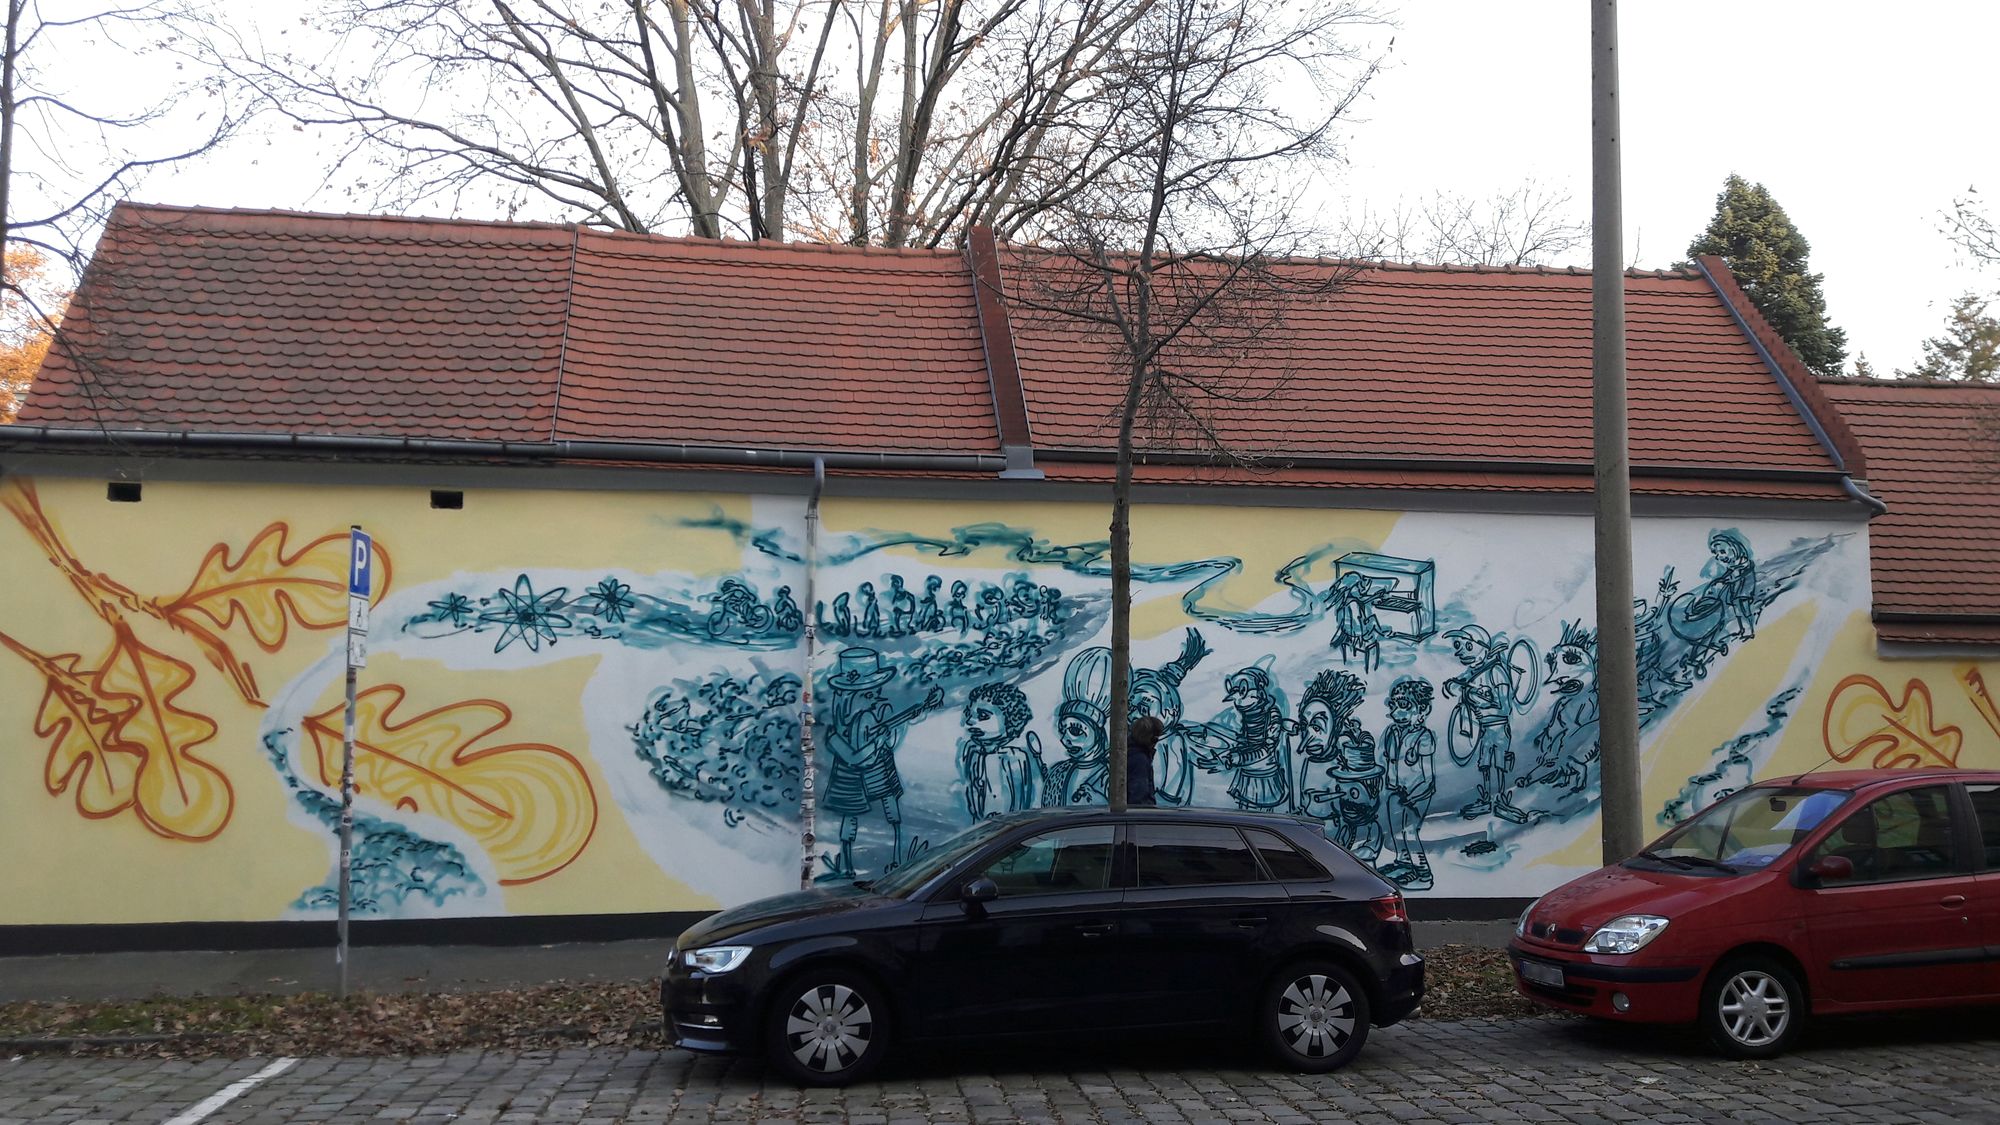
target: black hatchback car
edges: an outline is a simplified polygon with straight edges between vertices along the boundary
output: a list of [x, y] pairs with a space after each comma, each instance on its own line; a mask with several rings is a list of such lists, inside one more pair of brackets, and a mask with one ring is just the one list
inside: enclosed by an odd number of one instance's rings
[[1423, 973], [1399, 892], [1301, 818], [1211, 810], [1038, 811], [985, 821], [878, 880], [773, 897], [713, 915], [680, 935], [661, 986], [666, 1026], [682, 1048], [706, 1052], [763, 1052], [792, 1079], [817, 1086], [851, 1083], [878, 1065], [892, 1042], [1160, 1029], [1253, 1032], [1282, 1064], [1304, 1071], [1331, 1071], [1356, 1056], [1371, 1029], [1405, 1018], [1422, 999]]

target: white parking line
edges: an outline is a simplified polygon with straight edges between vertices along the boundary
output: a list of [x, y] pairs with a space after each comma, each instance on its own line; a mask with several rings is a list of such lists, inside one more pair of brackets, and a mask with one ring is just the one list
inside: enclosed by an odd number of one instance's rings
[[298, 1058], [284, 1057], [277, 1060], [251, 1076], [233, 1083], [218, 1091], [184, 1112], [167, 1120], [163, 1125], [192, 1125], [203, 1120], [225, 1105], [261, 1083], [282, 1073], [297, 1064]]

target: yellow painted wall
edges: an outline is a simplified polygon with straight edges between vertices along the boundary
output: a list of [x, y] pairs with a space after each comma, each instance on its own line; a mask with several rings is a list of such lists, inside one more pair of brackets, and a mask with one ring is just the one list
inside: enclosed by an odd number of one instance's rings
[[[836, 778], [825, 708], [877, 666], [884, 709], [908, 714], [882, 743], [901, 788], [896, 814], [872, 787], [859, 813], [819, 810], [822, 872], [883, 868], [970, 822], [966, 731], [973, 688], [1004, 683], [1032, 715], [1008, 748], [1060, 769], [1026, 800], [1041, 804], [1093, 767], [1063, 739], [1061, 716], [1102, 714], [1104, 508], [1094, 504], [828, 499], [814, 609], [804, 594], [802, 499], [662, 492], [468, 490], [464, 511], [432, 510], [429, 489], [148, 482], [140, 504], [111, 503], [96, 479], [0, 479], [0, 567], [10, 582], [0, 627], [0, 831], [15, 861], [0, 869], [1, 924], [268, 920], [325, 916], [341, 710], [347, 526], [363, 522], [388, 560], [361, 681], [359, 796], [373, 916], [558, 915], [709, 909], [796, 883], [796, 699], [804, 652], [795, 630], [718, 610], [725, 581], [745, 582], [761, 615], [787, 590], [810, 619], [846, 594], [858, 622], [866, 582], [884, 619], [875, 635], [821, 636], [813, 670], [820, 715], [819, 792]], [[1396, 873], [1414, 894], [1531, 895], [1596, 860], [1594, 781], [1550, 656], [1591, 613], [1588, 520], [1564, 517], [1371, 512], [1231, 505], [1143, 507], [1135, 518], [1134, 668], [1175, 673], [1194, 804], [1235, 804], [1243, 784], [1235, 677], [1260, 668], [1286, 724], [1288, 808], [1315, 784], [1306, 726], [1314, 686], [1348, 674], [1364, 694], [1343, 712], [1377, 749], [1391, 738], [1386, 694], [1399, 679], [1421, 678], [1438, 692], [1426, 722], [1437, 791], [1418, 838], [1397, 843], [1388, 818], [1349, 828], [1382, 869], [1421, 853], [1427, 870]], [[2000, 764], [2000, 718], [1985, 687], [2000, 671], [1959, 661], [1881, 661], [1868, 623], [1865, 538], [1857, 524], [1741, 523], [1772, 591], [1751, 638], [1733, 638], [1699, 661], [1672, 641], [1678, 673], [1645, 733], [1647, 810], [1662, 825], [1744, 779], [1823, 765]], [[1505, 802], [1521, 820], [1476, 808], [1487, 776], [1453, 759], [1465, 671], [1450, 632], [1467, 624], [1522, 644]], [[1434, 625], [1364, 656], [1336, 646], [1335, 579], [1366, 552], [1435, 566]], [[990, 627], [895, 626], [891, 578], [911, 592], [1037, 586], [1057, 601]], [[1708, 522], [1651, 519], [1638, 534], [1639, 573], [1674, 582], [1662, 605], [1716, 581]]]

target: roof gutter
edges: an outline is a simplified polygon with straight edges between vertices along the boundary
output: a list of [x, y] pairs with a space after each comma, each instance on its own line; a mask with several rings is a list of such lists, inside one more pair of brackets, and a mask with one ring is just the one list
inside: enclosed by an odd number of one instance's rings
[[1807, 403], [1779, 360], [1766, 345], [1762, 337], [1749, 322], [1713, 271], [1708, 256], [1696, 256], [1695, 265], [1717, 294], [1744, 337], [1748, 340], [1795, 410], [1839, 470], [1842, 488], [1852, 498], [1876, 515], [1886, 514], [1887, 505], [1855, 480], [1841, 451], [1816, 414]]
[[566, 460], [709, 464], [814, 470], [816, 464], [835, 469], [893, 469], [999, 473], [1008, 467], [1002, 455], [964, 454], [919, 454], [779, 449], [664, 443], [581, 441], [516, 442], [337, 435], [235, 433], [204, 431], [163, 431], [14, 425], [0, 427], [0, 449], [40, 444], [56, 445], [165, 447], [199, 451], [237, 451], [282, 454], [342, 453], [547, 461]]
[[[1247, 462], [1250, 467], [1429, 472], [1466, 472], [1518, 475], [1540, 474], [1590, 476], [1595, 470], [1590, 462], [1304, 455], [1277, 455], [1267, 458], [1252, 458]], [[1691, 465], [1633, 464], [1631, 474], [1655, 478], [1833, 483], [1852, 480], [1844, 470], [1737, 468]], [[1036, 450], [1040, 461], [1055, 463], [1114, 463], [1115, 451], [1092, 449], [1056, 449], [1041, 447]], [[1209, 466], [1228, 463], [1211, 454], [1178, 452], [1142, 452], [1134, 455], [1137, 464], [1188, 465]]]

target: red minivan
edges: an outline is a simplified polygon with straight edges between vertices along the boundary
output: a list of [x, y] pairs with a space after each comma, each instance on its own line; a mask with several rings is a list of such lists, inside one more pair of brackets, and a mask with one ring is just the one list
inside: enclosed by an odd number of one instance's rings
[[1639, 1022], [1697, 1023], [1724, 1054], [1766, 1058], [1787, 1049], [1807, 1016], [2000, 1002], [2000, 771], [1926, 769], [1829, 772], [1765, 781], [1726, 796], [1625, 861], [1571, 881], [1538, 899], [1521, 916], [1509, 948], [1519, 991], [1536, 1002], [1595, 1017]]

